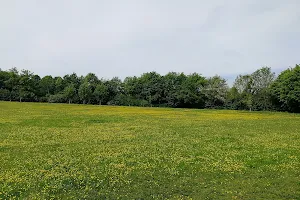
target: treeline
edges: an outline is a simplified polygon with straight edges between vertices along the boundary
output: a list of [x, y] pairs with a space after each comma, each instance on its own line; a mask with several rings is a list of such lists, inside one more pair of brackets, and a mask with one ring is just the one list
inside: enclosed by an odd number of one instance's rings
[[10, 101], [14, 101], [62, 103], [74, 103], [131, 106], [152, 106], [182, 108], [211, 108], [245, 110], [274, 110], [294, 112], [300, 112], [300, 65], [296, 65], [294, 68], [290, 68], [284, 71], [276, 78], [270, 67], [264, 67], [250, 74], [244, 75], [239, 75], [236, 79], [232, 87], [229, 87], [225, 79], [219, 76], [206, 78], [199, 74], [195, 73], [188, 75], [180, 73], [171, 72], [163, 76], [155, 72], [145, 73], [139, 77], [128, 77], [123, 81], [116, 77], [109, 80], [99, 79], [95, 74], [90, 73], [85, 76], [78, 76], [74, 73], [63, 77], [55, 77], [49, 76], [41, 77], [27, 70], [18, 71], [15, 67], [7, 71], [0, 70], [0, 100]]

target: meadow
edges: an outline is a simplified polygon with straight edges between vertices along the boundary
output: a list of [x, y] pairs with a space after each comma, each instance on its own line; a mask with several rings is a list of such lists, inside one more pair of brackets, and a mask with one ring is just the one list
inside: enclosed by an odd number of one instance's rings
[[287, 113], [212, 110], [123, 107], [81, 105], [28, 103], [0, 102], [0, 199], [300, 199], [300, 115]]

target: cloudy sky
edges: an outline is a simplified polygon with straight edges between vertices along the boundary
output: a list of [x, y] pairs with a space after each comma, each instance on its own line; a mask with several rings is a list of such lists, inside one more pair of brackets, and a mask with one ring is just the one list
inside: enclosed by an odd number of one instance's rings
[[190, 73], [195, 72], [208, 76], [218, 74], [230, 79], [241, 73], [251, 72], [262, 66], [270, 66], [277, 72], [300, 62], [300, 0], [166, 0], [23, 0], [0, 0], [0, 68], [6, 70], [14, 66], [20, 69], [28, 69], [42, 76], [49, 74], [56, 76], [74, 72], [81, 76], [93, 71], [100, 77], [109, 78], [116, 76], [122, 77], [139, 75], [145, 72], [154, 71], [164, 74], [170, 71]]

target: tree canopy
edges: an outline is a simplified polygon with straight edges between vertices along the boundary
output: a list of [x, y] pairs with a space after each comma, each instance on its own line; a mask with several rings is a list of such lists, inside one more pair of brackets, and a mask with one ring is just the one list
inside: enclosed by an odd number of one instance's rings
[[289, 68], [280, 73], [276, 78], [270, 67], [263, 67], [250, 74], [244, 74], [238, 75], [231, 88], [225, 79], [219, 76], [205, 77], [197, 73], [187, 75], [183, 73], [170, 72], [165, 75], [161, 75], [156, 72], [150, 72], [142, 74], [141, 76], [127, 77], [122, 81], [117, 77], [107, 80], [99, 78], [93, 73], [89, 73], [85, 76], [79, 76], [75, 73], [66, 75], [63, 77], [53, 77], [49, 75], [41, 77], [27, 70], [18, 71], [15, 67], [6, 71], [0, 70], [0, 100], [9, 101], [20, 101], [62, 103], [76, 103], [108, 105], [143, 106], [153, 106], [181, 108], [216, 108], [248, 110], [273, 110], [295, 112], [300, 112], [300, 65], [297, 65], [293, 68]]

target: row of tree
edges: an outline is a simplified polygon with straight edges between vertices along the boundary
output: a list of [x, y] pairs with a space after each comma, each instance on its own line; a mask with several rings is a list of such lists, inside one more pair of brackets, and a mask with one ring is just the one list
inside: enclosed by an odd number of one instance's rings
[[219, 76], [206, 78], [199, 74], [195, 73], [188, 75], [180, 73], [171, 72], [163, 76], [155, 72], [146, 73], [138, 77], [127, 77], [122, 81], [116, 77], [109, 80], [100, 79], [93, 73], [78, 77], [75, 73], [61, 77], [44, 76], [43, 78], [27, 70], [22, 70], [20, 73], [15, 67], [7, 71], [0, 70], [0, 100], [11, 101], [19, 101], [63, 103], [103, 104], [108, 105], [181, 107], [188, 108], [217, 108], [255, 110], [276, 110], [294, 112], [300, 112], [300, 65], [296, 65], [294, 68], [290, 68], [284, 71], [276, 78], [274, 74], [269, 67], [264, 67], [251, 74], [243, 75], [239, 75], [236, 79], [232, 87], [229, 87], [225, 79]]

